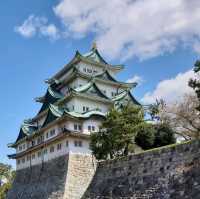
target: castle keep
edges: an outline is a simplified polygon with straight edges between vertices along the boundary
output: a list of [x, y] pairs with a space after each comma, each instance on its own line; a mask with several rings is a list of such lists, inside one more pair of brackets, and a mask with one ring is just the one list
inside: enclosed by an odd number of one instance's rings
[[105, 161], [97, 163], [91, 154], [89, 146], [90, 138], [90, 134], [98, 130], [107, 113], [111, 107], [118, 109], [126, 103], [139, 104], [129, 91], [137, 84], [119, 82], [114, 78], [115, 74], [123, 69], [122, 65], [114, 66], [109, 64], [103, 59], [94, 45], [90, 52], [84, 55], [77, 52], [73, 59], [62, 69], [50, 79], [46, 80], [48, 87], [45, 95], [36, 99], [42, 106], [38, 113], [34, 118], [24, 121], [22, 125], [18, 136], [15, 142], [8, 146], [16, 149], [16, 153], [8, 156], [16, 160], [16, 177], [12, 186], [7, 195], [7, 199], [180, 199], [200, 199], [200, 140], [188, 142], [183, 144], [164, 147], [133, 155], [118, 159]]
[[88, 53], [82, 55], [77, 51], [73, 59], [51, 78], [45, 81], [49, 86], [44, 96], [36, 98], [36, 101], [42, 104], [41, 108], [36, 116], [31, 119], [25, 120], [21, 126], [19, 134], [15, 142], [8, 146], [16, 149], [16, 153], [8, 156], [9, 158], [16, 159], [16, 169], [19, 170], [42, 164], [64, 155], [73, 154], [90, 155], [91, 153], [89, 147], [90, 133], [93, 132], [98, 131], [100, 124], [111, 107], [119, 108], [127, 103], [139, 104], [132, 95], [130, 91], [132, 88], [136, 86], [136, 83], [126, 83], [117, 81], [114, 76], [123, 69], [123, 65], [111, 65], [104, 60], [98, 51], [95, 44]]

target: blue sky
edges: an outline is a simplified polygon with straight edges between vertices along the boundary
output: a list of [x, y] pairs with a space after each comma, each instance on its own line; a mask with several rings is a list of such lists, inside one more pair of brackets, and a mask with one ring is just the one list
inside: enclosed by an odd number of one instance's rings
[[[45, 0], [41, 1], [37, 0], [32, 1], [22, 0], [15, 1], [7, 0], [0, 3], [0, 11], [1, 15], [0, 22], [1, 26], [0, 39], [0, 94], [1, 104], [0, 127], [1, 138], [0, 147], [0, 162], [9, 163], [15, 165], [13, 161], [7, 159], [6, 155], [15, 152], [7, 147], [7, 143], [12, 142], [16, 139], [21, 124], [24, 119], [33, 117], [37, 112], [41, 105], [34, 102], [34, 98], [44, 94], [46, 87], [44, 80], [50, 77], [72, 58], [77, 49], [83, 53], [89, 50], [93, 41], [96, 41], [100, 51], [109, 62], [115, 64], [122, 63], [126, 66], [125, 70], [118, 75], [119, 80], [127, 81], [136, 80], [140, 82], [139, 85], [133, 92], [137, 99], [143, 103], [150, 103], [157, 98], [163, 98], [169, 101], [171, 99], [176, 100], [186, 92], [191, 92], [187, 87], [187, 80], [194, 75], [191, 70], [194, 62], [198, 58], [200, 50], [199, 39], [200, 32], [198, 23], [200, 18], [199, 13], [200, 4], [192, 0], [190, 6], [185, 5], [187, 1], [181, 0], [177, 0], [178, 3], [172, 3], [175, 1], [168, 0], [167, 9], [163, 0], [155, 5], [155, 0], [149, 0], [147, 4], [137, 3], [138, 1], [129, 2], [126, 0], [123, 3], [116, 0], [104, 1], [88, 0], [60, 0], [62, 1]], [[187, 18], [188, 9], [193, 9], [193, 13]], [[151, 10], [150, 15], [147, 11]]]

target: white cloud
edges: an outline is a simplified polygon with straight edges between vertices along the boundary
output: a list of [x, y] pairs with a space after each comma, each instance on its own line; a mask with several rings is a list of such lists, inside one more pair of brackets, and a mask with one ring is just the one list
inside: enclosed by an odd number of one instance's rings
[[176, 77], [169, 79], [164, 80], [160, 82], [159, 82], [154, 91], [146, 93], [142, 99], [142, 102], [146, 104], [154, 103], [156, 100], [157, 99], [163, 99], [168, 102], [174, 102], [181, 99], [181, 97], [187, 94], [195, 92], [188, 86], [188, 82], [190, 78], [194, 78], [195, 76], [194, 72], [191, 70], [190, 70], [184, 73], [179, 73]]
[[135, 83], [141, 84], [145, 81], [144, 80], [141, 76], [137, 75], [132, 76], [134, 77], [128, 79], [126, 82], [128, 83], [132, 83], [137, 82]]
[[177, 48], [177, 46], [181, 44], [194, 49], [198, 53], [200, 48], [198, 44], [200, 39], [200, 28], [199, 24], [200, 18], [200, 1], [196, 0], [133, 0], [100, 0], [61, 0], [54, 8], [54, 12], [62, 21], [65, 26], [67, 33], [75, 38], [86, 36], [92, 32], [95, 35], [98, 45], [102, 52], [111, 58], [122, 57], [122, 59], [127, 59], [131, 57], [138, 57], [141, 59], [145, 59], [163, 54], [167, 52], [171, 52]]
[[30, 38], [36, 35], [37, 34], [44, 36], [46, 36], [50, 38], [51, 39], [58, 39], [59, 35], [59, 31], [58, 30], [54, 24], [48, 24], [48, 20], [44, 17], [35, 17], [34, 15], [30, 15], [22, 24], [23, 25], [17, 26], [15, 27], [15, 31], [22, 35], [23, 36], [27, 38]]
[[50, 25], [40, 27], [40, 33], [45, 36], [47, 36], [53, 39], [58, 39], [59, 37], [59, 35], [58, 30], [54, 24], [48, 24]]

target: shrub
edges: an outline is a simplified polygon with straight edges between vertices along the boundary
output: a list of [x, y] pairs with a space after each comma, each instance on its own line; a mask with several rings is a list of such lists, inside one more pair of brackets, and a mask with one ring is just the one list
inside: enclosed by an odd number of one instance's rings
[[156, 131], [155, 136], [154, 147], [159, 147], [167, 145], [176, 143], [175, 133], [172, 128], [168, 127], [170, 126], [166, 124], [159, 124], [155, 126]]
[[137, 134], [135, 138], [135, 141], [137, 145], [141, 147], [141, 148], [145, 150], [153, 148], [155, 138], [155, 134], [156, 132], [154, 126], [151, 124], [144, 123], [140, 125], [139, 125], [137, 130]]

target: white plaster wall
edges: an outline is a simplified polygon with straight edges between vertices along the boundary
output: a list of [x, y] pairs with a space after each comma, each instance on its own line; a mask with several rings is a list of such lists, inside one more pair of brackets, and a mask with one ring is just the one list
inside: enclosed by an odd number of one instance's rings
[[[98, 73], [104, 72], [103, 71], [103, 67], [99, 67], [94, 65], [88, 64], [81, 62], [77, 64], [77, 66], [82, 73], [88, 74], [93, 75], [91, 74], [96, 74], [95, 71]], [[85, 67], [86, 69], [87, 72], [87, 68], [88, 69], [89, 69], [93, 71], [93, 73], [91, 73], [85, 72], [84, 69]]]
[[82, 78], [79, 77], [75, 79], [69, 84], [69, 87], [74, 88], [76, 88], [84, 85], [88, 83], [88, 80], [86, 80]]
[[89, 110], [93, 110], [99, 108], [97, 109], [101, 109], [102, 112], [106, 113], [108, 111], [109, 107], [110, 106], [102, 102], [98, 102], [92, 101], [88, 99], [80, 98], [74, 98], [67, 103], [67, 107], [72, 107], [74, 104], [74, 111], [79, 113], [83, 113], [83, 106], [88, 107], [89, 107]]
[[[85, 140], [82, 140], [78, 138], [67, 138], [59, 142], [55, 142], [55, 143], [50, 145], [42, 150], [38, 150], [31, 154], [31, 159], [27, 161], [27, 156], [25, 156], [22, 158], [20, 158], [20, 164], [15, 164], [17, 165], [16, 168], [17, 170], [25, 168], [30, 167], [30, 165], [35, 165], [43, 163], [41, 162], [46, 162], [55, 158], [69, 153], [80, 154], [85, 154], [90, 155], [91, 153], [90, 149], [89, 148], [89, 141]], [[77, 146], [76, 147], [74, 143], [75, 139], [77, 141], [82, 141], [82, 145], [81, 147]], [[47, 150], [47, 154], [42, 154], [39, 158], [38, 156], [38, 152], [41, 151], [41, 152], [45, 150], [46, 148]], [[57, 147], [58, 144], [62, 144], [62, 146], [61, 150], [58, 150]], [[50, 149], [53, 145], [54, 147], [54, 152], [50, 153]], [[25, 158], [25, 163], [22, 163], [22, 159]], [[32, 155], [35, 154], [35, 158], [33, 159], [32, 160]], [[67, 140], [68, 142], [68, 147], [66, 144]]]
[[88, 131], [88, 126], [94, 126], [95, 128], [95, 132], [99, 130], [99, 128], [101, 125], [101, 121], [99, 120], [91, 119], [87, 119], [89, 120], [85, 120], [83, 123], [83, 133], [85, 134], [89, 134], [92, 132]]
[[[26, 150], [27, 148], [27, 142], [25, 141], [23, 142], [17, 146], [16, 151], [16, 153], [22, 152]], [[21, 146], [21, 151], [20, 149]]]
[[110, 98], [114, 97], [113, 95], [112, 97], [112, 92], [117, 93], [118, 89], [117, 86], [115, 86], [104, 84], [98, 82], [97, 85], [102, 92], [105, 90], [106, 91], [105, 95]]
[[[76, 99], [74, 98], [71, 99], [71, 100], [66, 103], [66, 107], [70, 110], [68, 111], [76, 111], [75, 103]], [[74, 110], [73, 108], [74, 106]]]
[[[46, 141], [56, 136], [60, 133], [60, 129], [58, 125], [56, 125], [47, 130], [43, 133], [44, 137], [44, 141]], [[50, 133], [52, 130], [53, 130], [55, 130], [55, 133], [52, 137]], [[48, 132], [48, 136], [47, 138], [47, 134]]]
[[[89, 73], [85, 72], [84, 69], [84, 68], [88, 69], [86, 68], [93, 70], [93, 71], [97, 71], [98, 74], [99, 73], [103, 72], [104, 68], [105, 67], [93, 65], [92, 64], [88, 64], [81, 62], [77, 64], [77, 66], [81, 72], [88, 74], [92, 74], [92, 73]], [[108, 68], [107, 69], [111, 75], [112, 73], [113, 77], [117, 72], [118, 74], [118, 71], [112, 70]], [[94, 74], [95, 74], [97, 73], [93, 73]]]

